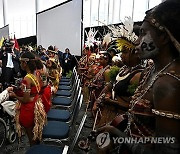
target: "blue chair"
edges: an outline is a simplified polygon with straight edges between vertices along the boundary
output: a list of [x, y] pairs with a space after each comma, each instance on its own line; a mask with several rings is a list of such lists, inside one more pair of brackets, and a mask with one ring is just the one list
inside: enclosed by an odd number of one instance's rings
[[[47, 141], [51, 141], [60, 142], [69, 140], [70, 125], [69, 127], [68, 123], [63, 122], [59, 121], [48, 121], [47, 125], [44, 128], [42, 133], [42, 137], [44, 142]], [[72, 123], [73, 125], [75, 123], [76, 117], [77, 117], [83, 100], [83, 96], [81, 94], [80, 101], [78, 99], [77, 104], [78, 104], [74, 112], [75, 112], [73, 117], [72, 118]], [[72, 125], [71, 129], [74, 126]]]
[[67, 122], [71, 124], [72, 124], [73, 121], [71, 120], [74, 118], [75, 114], [76, 111], [79, 106], [79, 104], [78, 104], [80, 100], [81, 94], [81, 88], [82, 90], [81, 86], [78, 91], [78, 96], [77, 96], [74, 98], [75, 102], [72, 106], [70, 110], [59, 109], [55, 108], [56, 109], [50, 109], [48, 113], [47, 112], [47, 116], [48, 120], [59, 121]]
[[87, 114], [86, 111], [83, 117], [76, 133], [72, 142], [70, 146], [65, 145], [62, 149], [62, 147], [58, 148], [60, 147], [51, 146], [44, 144], [37, 145], [30, 148], [25, 154], [50, 154], [48, 153], [57, 154], [72, 154], [74, 147], [75, 146], [77, 141], [82, 129], [87, 117]]
[[72, 86], [63, 85], [59, 85], [58, 90], [71, 90]]
[[59, 121], [67, 122], [70, 121], [71, 117], [71, 115], [69, 111], [68, 110], [58, 109], [50, 109], [48, 113], [47, 112], [47, 116], [48, 120]]
[[74, 79], [77, 75], [76, 67], [74, 67], [73, 70], [72, 77], [71, 78], [67, 78], [65, 77], [61, 78], [59, 85], [60, 85], [63, 86], [61, 85], [67, 86], [71, 86], [73, 84], [74, 80]]
[[[59, 90], [56, 92], [56, 96], [61, 96], [70, 97], [72, 93], [76, 88], [78, 81], [78, 76], [77, 76], [74, 83], [72, 87], [72, 89], [68, 90], [63, 90], [65, 89]], [[59, 85], [59, 87], [64, 86], [66, 85]], [[67, 87], [69, 87], [68, 85]]]
[[59, 121], [48, 121], [48, 124], [44, 127], [42, 137], [48, 139], [49, 137], [51, 141], [51, 138], [54, 139], [60, 140], [67, 139], [69, 136], [70, 127], [69, 126], [67, 123]]
[[77, 75], [76, 66], [75, 68], [74, 66], [73, 71], [71, 79], [70, 77], [62, 76], [61, 79], [63, 81], [70, 81], [75, 74]]
[[71, 81], [71, 78], [61, 78], [61, 80], [59, 81], [63, 82], [67, 82]]
[[72, 92], [70, 96], [69, 97], [65, 96], [55, 96], [52, 100], [52, 104], [57, 107], [63, 108], [70, 109], [72, 105], [75, 101], [74, 98], [76, 98], [78, 94], [78, 92], [80, 85], [80, 81], [78, 78], [77, 83], [78, 84], [74, 87]]

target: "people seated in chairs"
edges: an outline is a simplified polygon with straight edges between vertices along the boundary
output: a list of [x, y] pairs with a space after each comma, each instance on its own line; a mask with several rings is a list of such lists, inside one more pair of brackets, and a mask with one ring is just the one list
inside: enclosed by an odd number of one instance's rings
[[[128, 124], [125, 133], [111, 126], [106, 126], [100, 130], [111, 132], [120, 137], [125, 137], [127, 136], [134, 137], [135, 135], [144, 138], [150, 133], [152, 134], [148, 136], [159, 137], [173, 137], [174, 141], [170, 143], [154, 144], [152, 143], [148, 145], [140, 144], [130, 144], [126, 143], [126, 148], [130, 150], [133, 153], [175, 153], [180, 153], [180, 136], [179, 132], [180, 126], [179, 118], [180, 114], [179, 100], [180, 84], [180, 80], [179, 76], [180, 72], [179, 68], [180, 62], [179, 56], [180, 50], [180, 37], [179, 33], [177, 33], [180, 29], [180, 24], [179, 20], [180, 12], [180, 5], [179, 1], [170, 1], [166, 1], [152, 9], [147, 12], [140, 30], [140, 34], [139, 38], [136, 42], [136, 49], [142, 59], [153, 59], [154, 64], [149, 67], [142, 73], [142, 77], [139, 86], [135, 92], [130, 103], [129, 110], [127, 113], [128, 117]], [[153, 134], [147, 126], [147, 122], [148, 123], [155, 126], [154, 132]], [[154, 118], [155, 122], [153, 123], [147, 116]]]
[[22, 81], [19, 92], [12, 92], [12, 94], [18, 101], [16, 104], [16, 114], [15, 116], [16, 126], [17, 131], [19, 138], [22, 134], [22, 128], [23, 126], [25, 130], [29, 140], [30, 146], [39, 143], [42, 137], [42, 129], [46, 122], [46, 113], [42, 101], [40, 93], [41, 89], [40, 81], [38, 79], [35, 73], [37, 67], [36, 66], [36, 59], [34, 54], [30, 52], [23, 53], [20, 59], [21, 64], [21, 68], [27, 72], [27, 74]]

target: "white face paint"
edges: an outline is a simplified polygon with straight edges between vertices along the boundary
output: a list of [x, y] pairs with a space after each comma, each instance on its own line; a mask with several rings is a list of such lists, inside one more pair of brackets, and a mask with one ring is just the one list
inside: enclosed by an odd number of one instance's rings
[[146, 35], [143, 36], [141, 40], [139, 45], [136, 47], [138, 50], [139, 55], [141, 59], [149, 59], [153, 58], [159, 53], [159, 49], [154, 42], [154, 40], [153, 40], [151, 35], [149, 31], [148, 32], [147, 30]]

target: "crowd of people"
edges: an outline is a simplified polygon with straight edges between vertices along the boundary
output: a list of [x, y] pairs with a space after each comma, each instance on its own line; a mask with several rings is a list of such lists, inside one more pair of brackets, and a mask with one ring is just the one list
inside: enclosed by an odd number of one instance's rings
[[[141, 26], [138, 34], [136, 25], [136, 35], [133, 31], [133, 21], [127, 16], [122, 26], [108, 26], [110, 33], [105, 36], [102, 45], [93, 38], [95, 45], [87, 46], [84, 50], [84, 54], [79, 64], [79, 72], [86, 94], [88, 93], [87, 101], [89, 109], [93, 116], [97, 134], [103, 133], [101, 138], [97, 142], [97, 149], [98, 153], [154, 153], [180, 153], [180, 137], [179, 133], [180, 125], [179, 119], [180, 115], [179, 101], [178, 97], [180, 89], [179, 66], [180, 58], [179, 60], [180, 44], [179, 30], [180, 24], [179, 20], [180, 12], [180, 2], [171, 0], [173, 1], [166, 1], [146, 12], [146, 15]], [[174, 137], [174, 143], [152, 144], [151, 140], [145, 144], [144, 142], [138, 144], [134, 142], [121, 144], [113, 143], [113, 136], [126, 138], [129, 137], [136, 139], [140, 139], [157, 137]], [[82, 140], [79, 145], [81, 149], [85, 149], [87, 143]], [[110, 135], [111, 143], [107, 144], [106, 140], [108, 139], [107, 131]], [[118, 57], [120, 53], [121, 58]], [[91, 44], [87, 42], [85, 44]]]
[[[105, 146], [101, 146], [105, 143], [97, 142], [97, 153], [150, 153], [180, 153], [180, 136], [179, 132], [180, 128], [180, 108], [179, 104], [180, 80], [180, 61], [179, 57], [180, 53], [180, 19], [180, 2], [176, 0], [168, 0], [147, 11], [141, 26], [134, 26], [131, 17], [126, 17], [122, 25], [108, 26], [109, 32], [101, 42], [90, 36], [85, 43], [82, 56], [77, 65], [77, 71], [80, 77], [84, 96], [84, 103], [87, 103], [88, 111], [92, 113], [95, 128], [92, 133], [97, 135], [104, 132], [110, 133], [111, 142]], [[17, 132], [21, 135], [22, 127], [25, 129], [31, 146], [38, 143], [41, 139], [42, 131], [43, 127], [46, 123], [46, 114], [50, 108], [52, 96], [56, 93], [62, 75], [67, 75], [72, 68], [72, 56], [69, 49], [65, 49], [65, 53], [60, 52], [57, 47], [49, 46], [47, 51], [42, 46], [38, 46], [36, 52], [29, 48], [20, 52], [13, 49], [14, 44], [13, 40], [5, 40], [2, 48], [0, 54], [2, 69], [1, 79], [3, 89], [5, 89], [1, 95], [5, 94], [16, 99], [14, 116], [15, 116]], [[113, 136], [126, 138], [127, 137], [135, 138], [173, 137], [173, 143], [152, 144], [149, 139], [146, 144], [134, 143], [125, 143], [123, 144], [113, 143]], [[18, 89], [16, 84], [11, 87], [14, 78], [23, 77]], [[81, 141], [80, 147], [81, 149], [88, 144]], [[107, 136], [101, 140], [107, 139]], [[94, 31], [90, 30], [91, 34]]]
[[38, 143], [41, 140], [43, 127], [47, 121], [47, 113], [51, 107], [51, 102], [52, 98], [55, 94], [58, 89], [59, 83], [62, 75], [66, 76], [72, 71], [72, 67], [73, 55], [71, 55], [68, 48], [65, 49], [65, 53], [59, 51], [57, 47], [49, 46], [47, 50], [40, 45], [36, 50], [30, 47], [24, 48], [20, 48], [23, 49], [19, 51], [14, 48], [15, 43], [13, 39], [5, 39], [0, 51], [1, 70], [2, 68], [1, 77], [1, 104], [6, 112], [11, 116], [15, 118], [17, 132], [19, 137], [21, 136], [24, 131], [25, 131], [28, 137], [31, 146]]

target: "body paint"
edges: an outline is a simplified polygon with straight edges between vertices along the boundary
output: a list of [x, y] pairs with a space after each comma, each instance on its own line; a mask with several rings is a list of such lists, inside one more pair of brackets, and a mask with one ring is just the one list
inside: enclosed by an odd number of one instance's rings
[[151, 36], [150, 32], [145, 33], [147, 34], [142, 38], [140, 45], [139, 43], [140, 53], [140, 58], [143, 59], [152, 58], [158, 54], [159, 50], [159, 49], [154, 42]]

